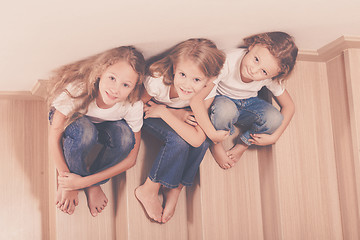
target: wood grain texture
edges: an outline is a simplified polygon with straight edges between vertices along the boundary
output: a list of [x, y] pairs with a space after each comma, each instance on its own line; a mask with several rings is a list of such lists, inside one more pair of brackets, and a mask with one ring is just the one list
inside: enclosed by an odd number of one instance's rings
[[48, 187], [47, 183], [48, 175], [47, 148], [47, 124], [45, 116], [46, 112], [45, 103], [37, 98], [19, 97], [13, 95], [9, 98], [0, 98], [0, 108], [2, 112], [0, 115], [0, 158], [1, 162], [0, 175], [1, 179], [0, 184], [0, 203], [3, 207], [0, 217], [0, 239], [49, 239], [49, 216]]

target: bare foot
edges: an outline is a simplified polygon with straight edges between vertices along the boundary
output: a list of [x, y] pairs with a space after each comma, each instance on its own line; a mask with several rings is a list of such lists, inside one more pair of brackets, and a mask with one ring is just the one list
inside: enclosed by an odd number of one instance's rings
[[171, 218], [174, 214], [178, 199], [181, 191], [183, 187], [183, 185], [180, 185], [178, 188], [166, 190], [164, 193], [165, 198], [165, 202], [166, 202], [162, 217], [162, 223], [165, 223], [171, 219]]
[[238, 161], [239, 161], [244, 152], [248, 149], [249, 146], [243, 143], [237, 143], [235, 146], [228, 151], [226, 153], [228, 157], [236, 163]]
[[214, 158], [220, 167], [224, 169], [228, 169], [234, 166], [235, 162], [234, 160], [233, 160], [229, 157], [228, 156], [221, 142], [216, 144], [212, 144], [210, 147], [210, 150]]
[[63, 188], [58, 187], [56, 197], [56, 204], [57, 208], [58, 208], [65, 213], [69, 214], [70, 215], [74, 213], [75, 209], [79, 202], [78, 197], [78, 191], [76, 190], [71, 191], [65, 190], [61, 189]]
[[94, 218], [95, 217], [104, 210], [108, 202], [108, 200], [106, 196], [100, 186], [92, 186], [85, 189], [85, 193], [87, 197], [88, 206], [91, 214]]
[[142, 205], [146, 213], [149, 218], [160, 223], [161, 223], [161, 221], [163, 210], [162, 205], [159, 199], [158, 194], [161, 185], [159, 183], [155, 183], [153, 182], [148, 178], [144, 184], [140, 186], [135, 189], [135, 195], [137, 199]]

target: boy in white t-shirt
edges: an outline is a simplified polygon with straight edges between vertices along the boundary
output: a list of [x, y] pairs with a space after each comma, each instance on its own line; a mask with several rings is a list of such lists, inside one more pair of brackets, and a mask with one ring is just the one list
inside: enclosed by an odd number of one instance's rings
[[[295, 111], [294, 104], [289, 94], [285, 89], [282, 82], [291, 72], [295, 64], [298, 50], [291, 36], [282, 32], [268, 32], [244, 38], [245, 47], [227, 52], [226, 60], [222, 71], [217, 80], [217, 94], [210, 109], [210, 118], [206, 113], [202, 99], [210, 92], [214, 84], [210, 84], [193, 98], [190, 104], [198, 123], [207, 135], [214, 143], [210, 148], [215, 159], [221, 168], [226, 169], [231, 168], [235, 164], [250, 145], [267, 145], [275, 143], [287, 127]], [[230, 134], [234, 133], [234, 124], [239, 125], [243, 131], [236, 145], [227, 152], [221, 142]], [[265, 86], [270, 90], [281, 107], [281, 112], [264, 100], [257, 97], [259, 90]]]

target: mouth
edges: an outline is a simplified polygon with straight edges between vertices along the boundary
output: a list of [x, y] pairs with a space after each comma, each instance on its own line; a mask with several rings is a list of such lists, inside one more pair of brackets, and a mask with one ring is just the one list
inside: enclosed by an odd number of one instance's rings
[[181, 92], [186, 95], [189, 95], [193, 93], [193, 91], [191, 91], [185, 90], [185, 89], [180, 87]]
[[107, 91], [105, 91], [107, 96], [110, 100], [114, 101], [119, 97], [115, 96]]

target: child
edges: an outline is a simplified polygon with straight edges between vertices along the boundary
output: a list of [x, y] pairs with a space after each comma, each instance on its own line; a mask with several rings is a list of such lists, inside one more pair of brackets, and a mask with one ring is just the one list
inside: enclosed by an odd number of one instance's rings
[[[267, 32], [244, 38], [245, 47], [227, 52], [226, 61], [223, 69], [216, 82], [218, 83], [217, 94], [211, 107], [210, 114], [210, 120], [201, 100], [214, 87], [214, 83], [210, 84], [192, 99], [191, 106], [198, 123], [207, 135], [214, 143], [209, 147], [220, 168], [227, 169], [233, 167], [250, 145], [267, 145], [275, 143], [287, 127], [295, 111], [294, 104], [289, 94], [284, 88], [283, 81], [291, 72], [295, 64], [298, 50], [291, 36], [283, 32]], [[221, 143], [226, 137], [225, 132], [234, 133], [234, 123], [245, 129], [238, 139], [238, 143], [227, 152]], [[258, 92], [263, 86], [267, 87], [273, 94], [281, 108], [280, 112], [269, 103], [257, 97]]]
[[[143, 123], [143, 106], [139, 92], [145, 72], [145, 61], [143, 55], [134, 48], [129, 46], [112, 49], [102, 53], [57, 69], [52, 79], [55, 83], [50, 99], [51, 107], [49, 118], [50, 122], [49, 137], [49, 151], [54, 160], [59, 175], [56, 201], [57, 207], [66, 213], [72, 214], [78, 203], [78, 189], [84, 189], [91, 215], [95, 217], [104, 209], [107, 204], [108, 200], [100, 186], [106, 182], [112, 177], [131, 168], [135, 164], [140, 142], [141, 134], [140, 130]], [[91, 166], [87, 168], [85, 160], [89, 153], [97, 143], [102, 143], [102, 148]]]
[[[161, 223], [165, 223], [173, 216], [179, 195], [183, 187], [191, 185], [208, 146], [204, 132], [196, 123], [194, 118], [182, 108], [188, 107], [190, 99], [207, 84], [217, 77], [223, 65], [225, 58], [224, 53], [217, 49], [216, 45], [207, 39], [190, 39], [176, 45], [167, 56], [152, 64], [149, 69], [150, 75], [144, 82], [146, 92], [142, 98], [146, 104], [144, 108], [145, 115], [144, 126], [149, 132], [159, 139], [164, 142], [148, 176], [144, 184], [135, 189], [135, 196], [142, 204], [149, 218]], [[163, 210], [158, 195], [161, 185], [164, 189], [165, 206]], [[206, 101], [209, 107], [215, 95], [215, 90]], [[152, 96], [153, 100], [149, 101]]]

